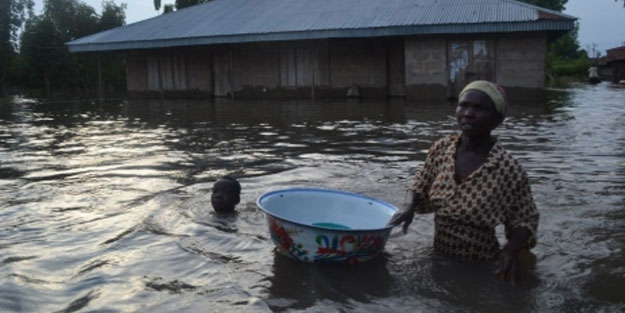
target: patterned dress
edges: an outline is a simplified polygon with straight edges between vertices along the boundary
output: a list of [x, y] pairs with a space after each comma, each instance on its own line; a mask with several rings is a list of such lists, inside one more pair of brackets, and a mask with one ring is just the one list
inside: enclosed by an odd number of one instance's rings
[[459, 184], [454, 179], [456, 150], [462, 135], [453, 135], [441, 139], [434, 143], [430, 149], [423, 167], [418, 173], [412, 187], [421, 201], [416, 208], [416, 213], [428, 213], [435, 212], [435, 231], [434, 246], [436, 250], [455, 257], [471, 260], [484, 260], [496, 258], [501, 250], [495, 234], [495, 227], [502, 223], [505, 227], [505, 235], [509, 240], [511, 230], [520, 227], [526, 227], [531, 233], [530, 239], [526, 243], [526, 248], [531, 248], [535, 245], [539, 214], [534, 203], [527, 175], [521, 165], [496, 142], [489, 153], [486, 162]]

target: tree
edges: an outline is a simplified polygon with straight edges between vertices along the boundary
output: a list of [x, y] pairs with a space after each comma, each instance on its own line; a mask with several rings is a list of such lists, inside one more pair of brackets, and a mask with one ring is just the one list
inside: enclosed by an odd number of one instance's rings
[[44, 92], [47, 97], [55, 96], [64, 93], [76, 96], [81, 95], [94, 95], [98, 89], [98, 61], [106, 65], [102, 71], [101, 76], [104, 82], [116, 89], [120, 89], [121, 84], [125, 90], [125, 82], [122, 57], [115, 55], [106, 55], [100, 60], [98, 55], [91, 53], [71, 54], [65, 45], [67, 41], [125, 24], [125, 5], [117, 5], [112, 1], [103, 1], [102, 6], [102, 14], [98, 15], [93, 8], [78, 0], [45, 0], [43, 14], [29, 19], [21, 36], [20, 69], [22, 87], [33, 91]]
[[205, 3], [209, 1], [210, 0], [176, 0], [175, 2], [175, 6], [177, 10], [178, 10], [195, 5]]
[[21, 76], [22, 85], [37, 87], [44, 89], [47, 96], [51, 95], [53, 81], [52, 80], [53, 73], [60, 73], [64, 72], [64, 62], [67, 58], [62, 48], [63, 42], [59, 34], [55, 29], [53, 21], [49, 17], [41, 15], [30, 19], [27, 23], [21, 37], [21, 46], [20, 61], [22, 67]]
[[14, 66], [16, 55], [16, 49], [17, 33], [23, 24], [27, 16], [32, 16], [34, 4], [32, 0], [1, 0], [0, 3], [0, 96], [6, 92], [7, 85], [12, 83], [11, 73]]
[[120, 26], [125, 25], [125, 21], [126, 17], [125, 12], [127, 6], [124, 2], [119, 6], [115, 5], [114, 1], [102, 1], [102, 13], [98, 22], [98, 31], [102, 31]]
[[[578, 58], [580, 55], [580, 47], [578, 41], [578, 36], [579, 24], [576, 24], [575, 28], [571, 31], [552, 43], [549, 48], [548, 54], [552, 56], [568, 58]], [[524, 2], [557, 11], [563, 11], [568, 0], [520, 0]]]
[[[209, 0], [176, 0], [174, 4], [167, 4], [163, 6], [163, 14], [173, 12], [174, 10], [178, 10], [195, 5], [201, 4], [204, 3], [211, 1]], [[161, 0], [154, 0], [154, 6], [155, 10], [159, 11], [161, 7]]]
[[62, 38], [68, 41], [97, 31], [96, 26], [98, 20], [98, 16], [93, 8], [82, 2], [77, 0], [44, 0], [44, 15], [53, 23], [55, 28], [59, 33]]
[[[548, 77], [554, 81], [558, 80], [553, 78], [564, 77], [584, 77], [588, 68], [591, 64], [587, 55], [587, 51], [581, 49], [578, 40], [579, 23], [576, 23], [575, 28], [569, 32], [549, 44], [547, 51], [547, 59]], [[524, 2], [557, 11], [563, 11], [568, 0], [521, 0]]]
[[163, 14], [170, 13], [176, 10], [175, 9], [175, 8], [173, 4], [165, 4], [167, 5], [163, 6]]
[[576, 59], [582, 57], [586, 55], [585, 51], [581, 49], [578, 40], [579, 23], [576, 23], [575, 28], [571, 31], [556, 40], [550, 45], [548, 53], [549, 57], [557, 57], [567, 59]]
[[[100, 66], [101, 70], [100, 77], [102, 80], [104, 90], [102, 90], [104, 93], [126, 91], [126, 78], [124, 58], [123, 55], [112, 53], [107, 53], [97, 56], [99, 64], [106, 64], [106, 66]], [[112, 1], [104, 1], [102, 4], [102, 12], [97, 26], [98, 32], [125, 25], [125, 14], [126, 4], [122, 4], [118, 6]]]
[[27, 17], [33, 15], [33, 8], [34, 4], [33, 0], [4, 0], [0, 2], [0, 39], [2, 44], [8, 43], [14, 47], [17, 40], [17, 32], [21, 27]]
[[580, 48], [578, 37], [579, 24], [576, 23], [575, 27], [573, 30], [559, 38], [550, 44], [547, 51], [547, 67], [552, 78], [565, 77], [573, 77], [584, 78], [591, 63], [588, 58], [587, 51]]

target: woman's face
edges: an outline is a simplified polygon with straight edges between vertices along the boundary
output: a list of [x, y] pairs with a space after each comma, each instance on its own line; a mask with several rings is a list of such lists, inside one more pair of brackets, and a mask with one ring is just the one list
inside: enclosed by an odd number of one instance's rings
[[491, 131], [499, 125], [503, 120], [503, 116], [497, 111], [493, 102], [485, 93], [475, 90], [466, 91], [459, 100], [456, 112], [457, 123], [463, 134], [470, 137], [490, 136]]

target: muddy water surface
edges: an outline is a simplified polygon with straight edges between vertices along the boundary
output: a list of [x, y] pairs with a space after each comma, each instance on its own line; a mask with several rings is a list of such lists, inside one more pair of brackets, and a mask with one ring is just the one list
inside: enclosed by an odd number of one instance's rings
[[[358, 192], [399, 205], [431, 142], [455, 131], [452, 104], [399, 101], [321, 102], [217, 101], [158, 101], [47, 103], [18, 98], [0, 107], [0, 312], [387, 312], [619, 312], [625, 308], [625, 89], [605, 84], [549, 91], [545, 103], [514, 103], [509, 117], [497, 133], [504, 146], [522, 162], [529, 174], [541, 218], [535, 265], [524, 268], [521, 282], [514, 287], [493, 277], [494, 264], [466, 264], [440, 257], [432, 252], [433, 230], [432, 215], [418, 216], [406, 236], [396, 229], [387, 244], [385, 254], [371, 262], [349, 267], [302, 264], [275, 254], [263, 217], [254, 202], [261, 193], [281, 187], [314, 186]], [[236, 216], [216, 216], [210, 208], [210, 189], [215, 179], [225, 174], [238, 176], [244, 188]]]

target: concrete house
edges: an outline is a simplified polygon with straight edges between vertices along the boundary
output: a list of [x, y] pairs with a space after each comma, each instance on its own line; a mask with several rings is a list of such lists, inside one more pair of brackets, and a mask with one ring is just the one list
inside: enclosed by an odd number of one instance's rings
[[621, 46], [607, 50], [607, 54], [605, 58], [608, 66], [611, 71], [610, 76], [612, 82], [617, 83], [625, 82], [625, 46]]
[[511, 97], [534, 94], [544, 87], [547, 43], [574, 28], [575, 17], [511, 0], [214, 0], [213, 1], [67, 42], [71, 52], [95, 52], [116, 51], [126, 54], [127, 89], [129, 97], [293, 97], [307, 98], [344, 97], [350, 92], [362, 97], [378, 97], [397, 96], [413, 99], [444, 99], [456, 96], [467, 82], [478, 79], [493, 80], [508, 88]]

